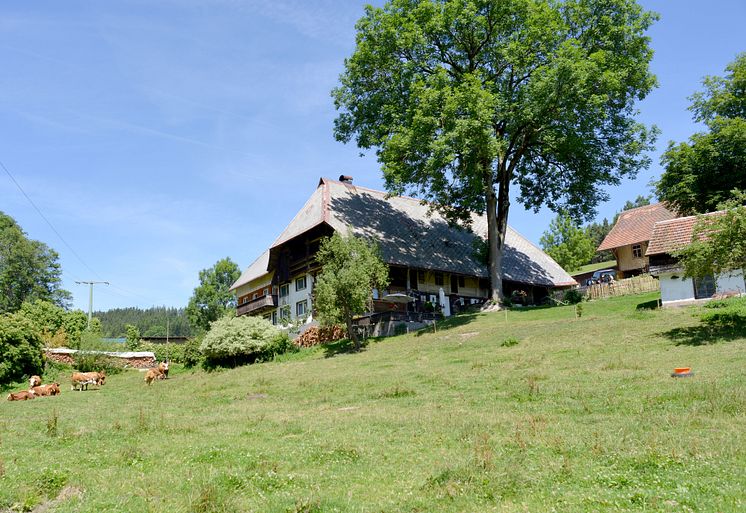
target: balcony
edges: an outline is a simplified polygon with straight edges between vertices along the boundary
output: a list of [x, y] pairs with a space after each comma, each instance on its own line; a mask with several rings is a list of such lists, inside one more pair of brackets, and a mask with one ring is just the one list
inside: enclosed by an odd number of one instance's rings
[[278, 303], [277, 295], [265, 295], [237, 306], [237, 315], [254, 314], [258, 313], [265, 309], [276, 308]]

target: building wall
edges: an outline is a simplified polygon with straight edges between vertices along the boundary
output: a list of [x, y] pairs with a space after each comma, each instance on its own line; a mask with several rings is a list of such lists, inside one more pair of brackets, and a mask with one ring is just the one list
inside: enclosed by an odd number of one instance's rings
[[[684, 278], [682, 272], [677, 273], [664, 273], [660, 275], [661, 296], [661, 300], [663, 304], [679, 301], [695, 301], [694, 282], [692, 278]], [[718, 276], [716, 280], [716, 293], [723, 293], [731, 291], [736, 291], [740, 293], [746, 292], [746, 286], [743, 271], [736, 271], [731, 273]], [[671, 279], [675, 275], [677, 279]]]
[[259, 297], [263, 295], [263, 291], [265, 288], [269, 288], [269, 294], [272, 294], [272, 288], [271, 284], [274, 274], [274, 270], [258, 278], [238, 287], [235, 291], [239, 305], [243, 304], [244, 300], [250, 301], [252, 298], [254, 293], [257, 293]]
[[746, 292], [746, 284], [743, 271], [739, 270], [719, 276], [716, 281], [717, 285], [717, 292], [722, 293], [730, 291], [736, 291], [740, 293]]
[[641, 253], [643, 256], [638, 258], [634, 257], [633, 251], [632, 249], [633, 245], [629, 245], [620, 247], [615, 250], [617, 260], [618, 268], [622, 272], [626, 271], [646, 269], [649, 263], [648, 258], [644, 256], [649, 242], [641, 242]]
[[[311, 295], [314, 283], [312, 274], [305, 274], [294, 275], [290, 282], [287, 282], [289, 286], [289, 294], [285, 297], [279, 297], [279, 292], [283, 284], [278, 288], [278, 302], [279, 306], [277, 312], [278, 319], [280, 318], [281, 310], [285, 305], [290, 306], [290, 318], [296, 321], [296, 306], [299, 301], [307, 300], [307, 313], [304, 319], [310, 316], [313, 307]], [[295, 280], [303, 276], [306, 276], [306, 287], [304, 290], [296, 291], [296, 287]]]
[[[677, 301], [694, 300], [694, 287], [692, 278], [684, 278], [682, 273], [678, 273], [669, 273], [661, 274], [659, 278], [661, 291], [661, 300], [663, 304], [670, 302]], [[672, 279], [673, 275], [678, 278]]]

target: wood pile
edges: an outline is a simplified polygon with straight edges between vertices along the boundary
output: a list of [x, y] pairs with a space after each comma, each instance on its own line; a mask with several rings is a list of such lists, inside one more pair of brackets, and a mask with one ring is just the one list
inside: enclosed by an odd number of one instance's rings
[[316, 345], [334, 341], [345, 338], [347, 336], [346, 331], [343, 327], [339, 326], [322, 327], [312, 326], [294, 340], [295, 344], [300, 347], [311, 347]]

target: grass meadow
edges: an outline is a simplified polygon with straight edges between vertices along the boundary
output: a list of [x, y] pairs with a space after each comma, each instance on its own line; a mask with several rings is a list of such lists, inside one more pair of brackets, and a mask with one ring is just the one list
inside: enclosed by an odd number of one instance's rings
[[[70, 392], [68, 371], [50, 371], [45, 383], [60, 373], [63, 395], [29, 402], [0, 402], [0, 511], [73, 512], [553, 512], [746, 512], [746, 333], [725, 335], [698, 328], [697, 309], [651, 310], [655, 293], [586, 303], [579, 319], [573, 306], [458, 316], [439, 326], [437, 331], [370, 341], [360, 353], [348, 353], [343, 342], [301, 351], [277, 361], [218, 372], [173, 369], [169, 379], [147, 387], [140, 372], [128, 371], [110, 377], [100, 390]], [[675, 380], [669, 374], [678, 366], [692, 366], [695, 376]]]

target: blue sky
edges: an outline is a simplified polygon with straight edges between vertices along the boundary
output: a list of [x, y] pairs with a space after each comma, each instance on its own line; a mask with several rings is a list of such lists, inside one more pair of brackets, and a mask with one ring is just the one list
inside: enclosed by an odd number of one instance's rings
[[[329, 93], [354, 45], [354, 25], [365, 3], [354, 0], [126, 0], [106, 2], [65, 1], [4, 2], [0, 10], [0, 117], [0, 159], [68, 244], [64, 244], [27, 201], [4, 172], [0, 171], [0, 209], [15, 218], [32, 238], [44, 241], [60, 253], [65, 287], [74, 294], [74, 307], [87, 309], [88, 293], [75, 280], [107, 280], [112, 284], [95, 290], [95, 309], [125, 306], [185, 305], [198, 280], [198, 272], [228, 255], [243, 268], [268, 246], [311, 194], [320, 176], [354, 175], [356, 184], [381, 189], [382, 179], [374, 156], [359, 157], [356, 147], [335, 142], [331, 132], [335, 113]], [[683, 141], [699, 128], [691, 122], [687, 97], [698, 88], [703, 75], [720, 73], [739, 51], [746, 51], [746, 2], [735, 1], [642, 1], [645, 7], [661, 13], [661, 20], [649, 31], [656, 54], [652, 65], [661, 85], [640, 106], [642, 121], [657, 124], [662, 131], [652, 168], [611, 191], [611, 200], [600, 207], [599, 218], [612, 216], [626, 200], [649, 192], [648, 183], [662, 172], [657, 159], [669, 140]], [[553, 214], [526, 212], [514, 202], [509, 223], [536, 243]]]

